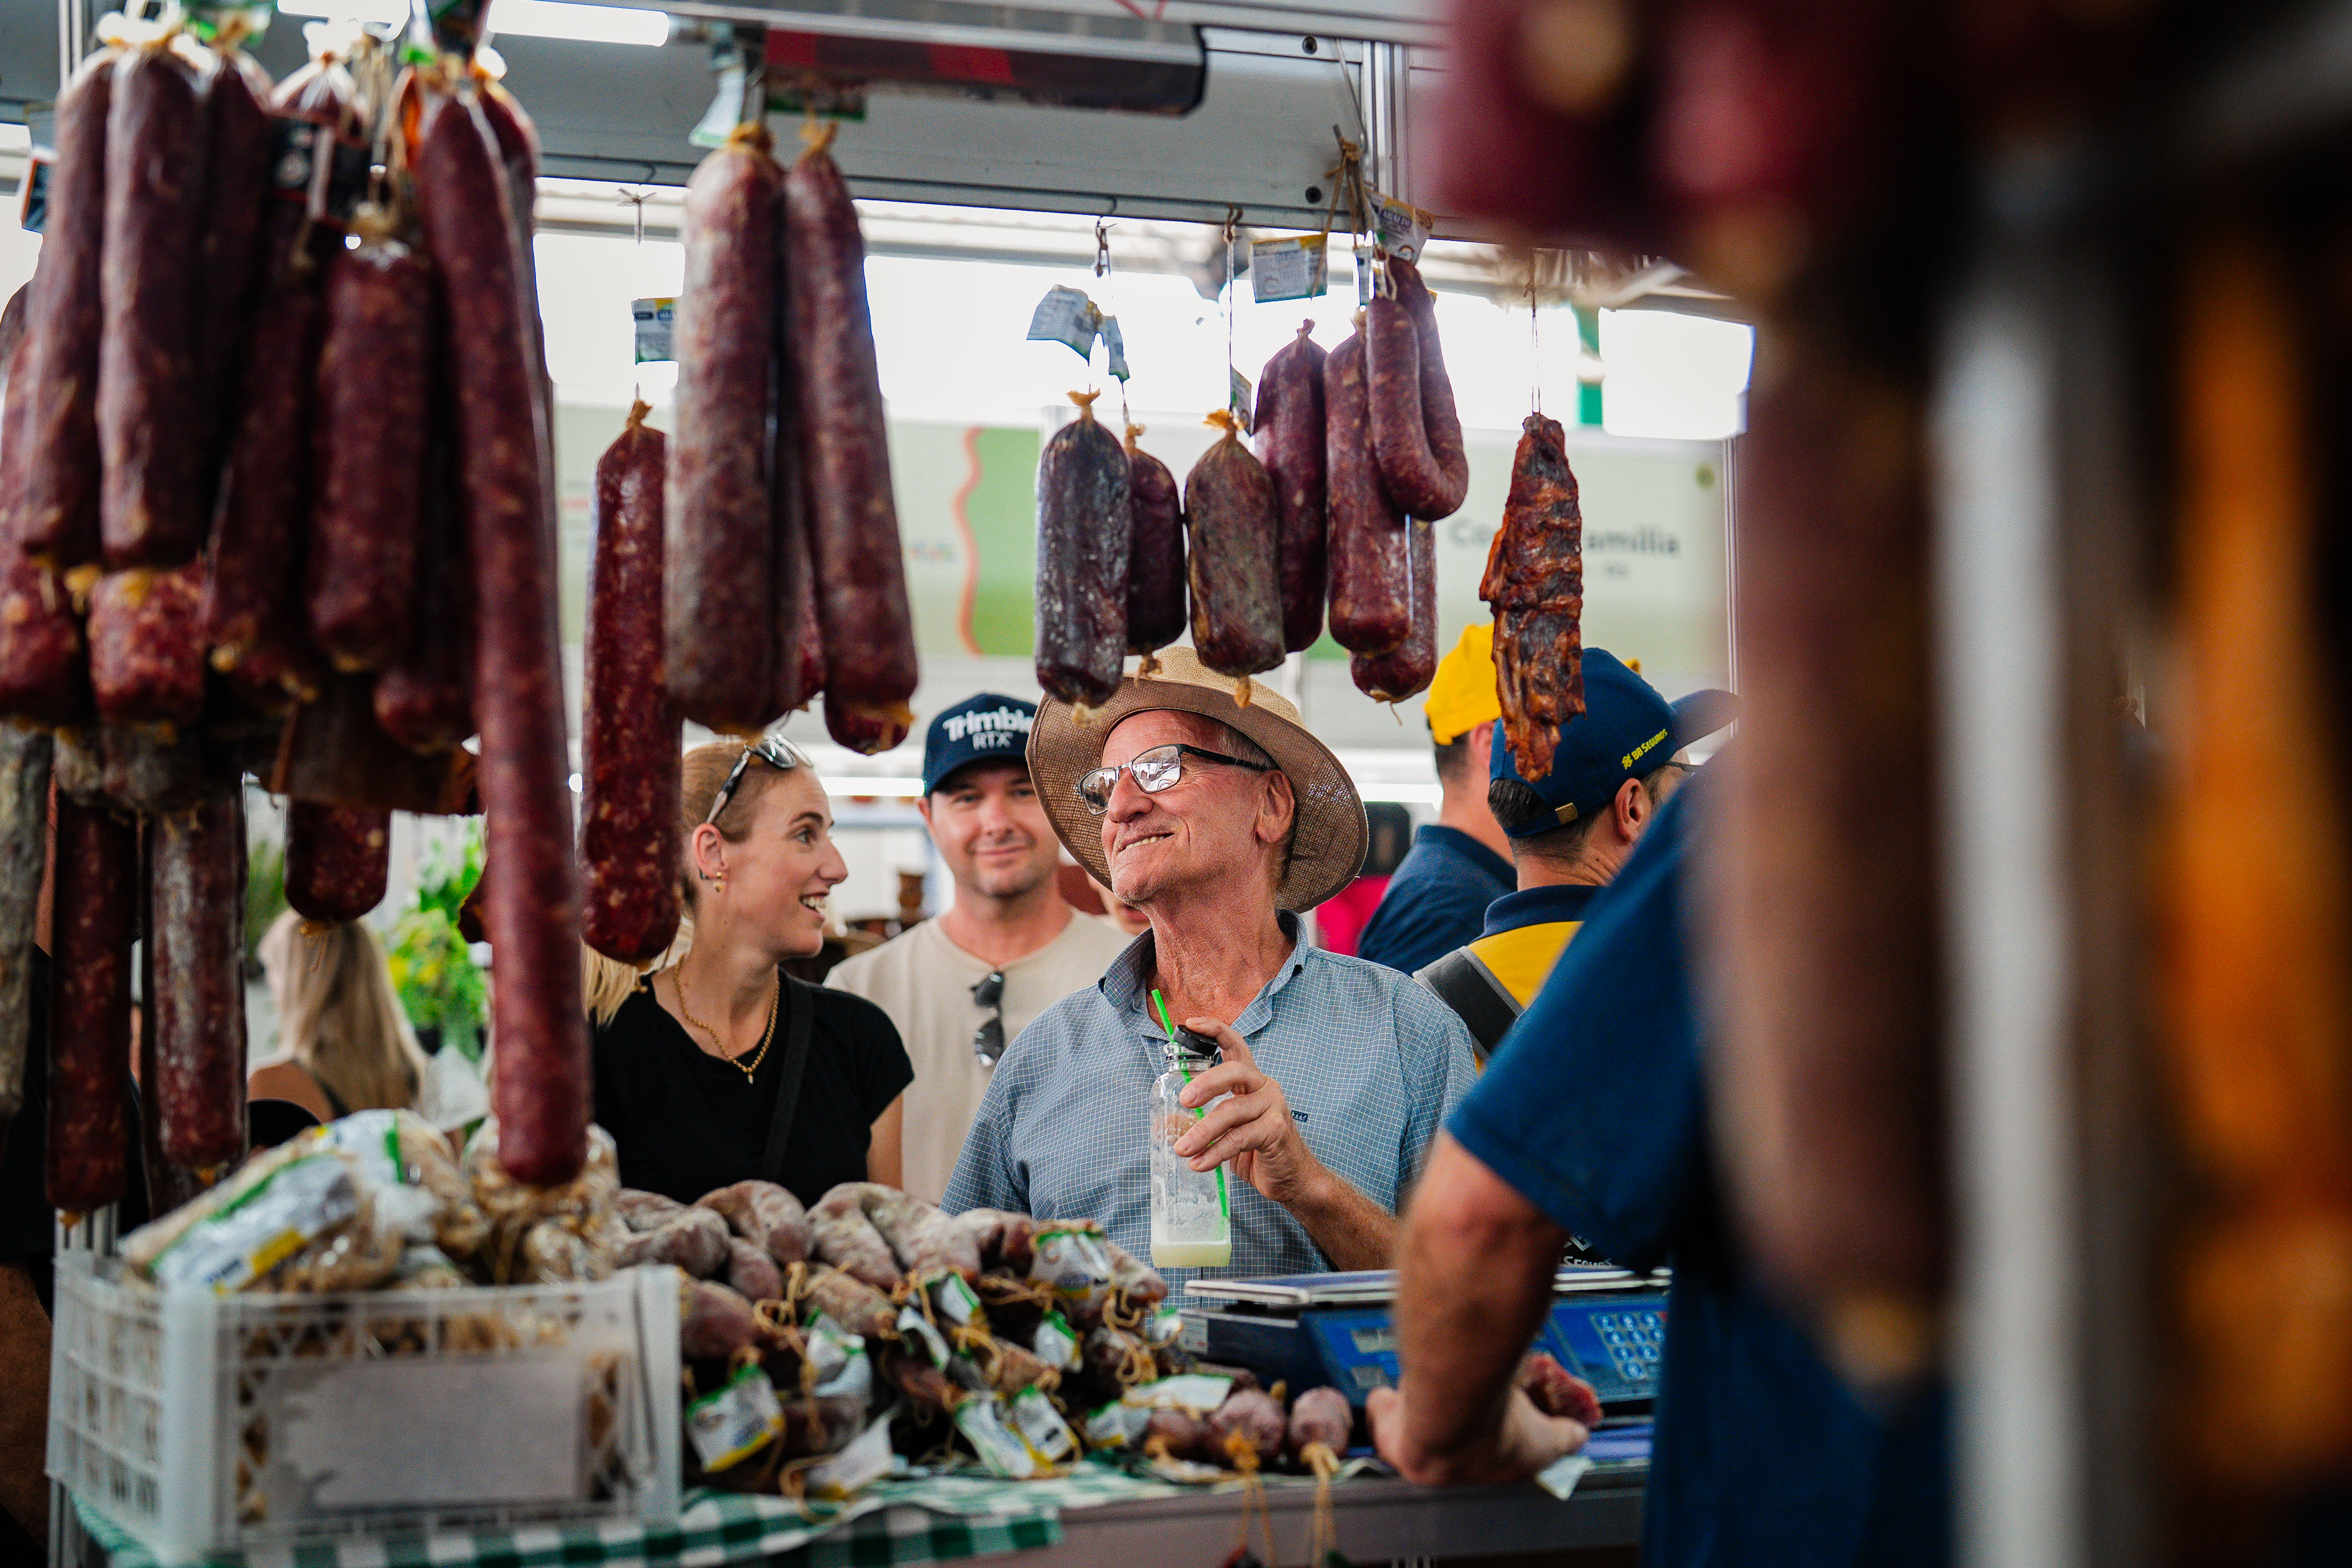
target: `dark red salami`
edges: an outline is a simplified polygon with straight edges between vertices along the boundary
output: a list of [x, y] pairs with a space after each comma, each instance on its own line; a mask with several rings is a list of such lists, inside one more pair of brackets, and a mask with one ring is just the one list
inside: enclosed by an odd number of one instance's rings
[[344, 671], [379, 668], [401, 654], [415, 629], [436, 331], [434, 278], [426, 259], [382, 229], [389, 217], [363, 217], [362, 242], [334, 258], [326, 282], [324, 336], [318, 366], [314, 432], [317, 480], [305, 570], [307, 618], [312, 643]]
[[1124, 446], [1129, 465], [1130, 549], [1128, 584], [1128, 652], [1147, 656], [1181, 637], [1189, 624], [1189, 597], [1185, 569], [1185, 531], [1181, 495], [1174, 478], [1164, 463], [1140, 449], [1136, 441], [1145, 427], [1129, 425]]
[[264, 277], [264, 222], [277, 127], [268, 107], [272, 87], [266, 72], [243, 50], [223, 50], [206, 100], [209, 143], [205, 167], [205, 226], [200, 255], [196, 363], [197, 401], [201, 418], [199, 489], [206, 525], [235, 417], [243, 366]]
[[25, 340], [8, 367], [5, 399], [0, 399], [0, 716], [49, 726], [79, 722], [90, 715], [91, 702], [82, 625], [57, 573], [34, 560], [17, 546], [30, 464], [35, 335]]
[[159, 1101], [161, 1150], [170, 1162], [207, 1177], [241, 1159], [246, 1146], [246, 1043], [243, 969], [245, 850], [243, 802], [236, 790], [223, 790], [190, 809], [151, 819], [149, 948], [152, 954], [155, 1073], [148, 1089]]
[[1128, 637], [1129, 573], [1132, 524], [1128, 458], [1119, 443], [1095, 417], [1091, 406], [1097, 394], [1071, 394], [1080, 414], [1045, 442], [1038, 468], [1034, 671], [1040, 685], [1048, 695], [1083, 709], [1106, 704], [1119, 688]]
[[111, 721], [189, 726], [200, 717], [204, 707], [205, 660], [203, 630], [203, 564], [194, 562], [169, 570], [133, 569], [106, 574], [91, 591], [89, 610], [89, 663], [92, 688], [100, 715]]
[[447, 752], [476, 733], [472, 690], [475, 648], [470, 556], [467, 549], [452, 418], [453, 399], [445, 383], [436, 393], [425, 464], [424, 521], [418, 574], [417, 610], [404, 653], [381, 673], [372, 697], [378, 724], [398, 743], [418, 752]]
[[1274, 668], [1283, 662], [1282, 608], [1276, 554], [1278, 522], [1273, 482], [1259, 461], [1242, 445], [1234, 415], [1223, 409], [1212, 412], [1207, 422], [1223, 430], [1223, 437], [1196, 464], [1185, 480], [1184, 507], [1189, 535], [1189, 564], [1193, 645], [1205, 667], [1238, 678]]
[[1462, 432], [1435, 324], [1434, 301], [1412, 263], [1392, 259], [1389, 264], [1394, 296], [1375, 298], [1369, 306], [1364, 349], [1374, 455], [1384, 487], [1397, 505], [1414, 517], [1435, 521], [1458, 511], [1466, 492], [1468, 470]]
[[200, 551], [209, 519], [200, 479], [210, 418], [202, 406], [198, 379], [199, 270], [189, 268], [191, 238], [205, 233], [205, 114], [198, 71], [167, 41], [131, 47], [116, 69], [107, 135], [102, 326], [96, 416], [101, 452], [100, 525], [104, 561], [110, 570], [181, 565]]
[[755, 734], [772, 720], [778, 599], [775, 589], [773, 498], [769, 485], [773, 399], [776, 250], [782, 177], [763, 126], [751, 123], [704, 159], [688, 184], [681, 231], [688, 269], [677, 308], [677, 384], [669, 458], [664, 583], [667, 687], [681, 716], [721, 731]]
[[426, 248], [445, 284], [452, 380], [458, 390], [461, 472], [475, 584], [476, 714], [481, 729], [480, 791], [487, 818], [486, 851], [499, 869], [485, 893], [485, 928], [499, 957], [494, 1022], [500, 1065], [492, 1104], [500, 1124], [499, 1161], [515, 1179], [537, 1185], [570, 1180], [585, 1160], [589, 1108], [587, 1042], [582, 996], [580, 894], [574, 858], [560, 638], [551, 448], [531, 354], [535, 343], [504, 166], [486, 120], [469, 93], [424, 95], [413, 167]]
[[1358, 688], [1379, 702], [1399, 703], [1426, 689], [1434, 675], [1437, 661], [1434, 524], [1415, 518], [1408, 522], [1412, 622], [1405, 638], [1394, 648], [1381, 655], [1350, 655], [1350, 674]]
[[383, 901], [388, 879], [390, 815], [387, 811], [335, 805], [298, 799], [289, 805], [285, 854], [286, 897], [290, 907], [304, 918], [326, 924], [361, 919]]
[[57, 804], [46, 1184], [49, 1204], [69, 1216], [84, 1215], [120, 1199], [127, 1190], [129, 1148], [134, 1133], [129, 1090], [132, 952], [139, 896], [139, 860], [136, 831], [130, 820], [101, 806], [86, 805], [61, 795]]
[[33, 964], [38, 903], [47, 850], [47, 808], [53, 743], [47, 731], [14, 722], [0, 724], [0, 1147], [5, 1147], [7, 1127], [21, 1109], [26, 1073], [30, 1057]]
[[1256, 392], [1255, 427], [1258, 455], [1275, 484], [1280, 520], [1278, 550], [1286, 651], [1303, 652], [1321, 636], [1327, 584], [1327, 433], [1324, 381], [1328, 354], [1311, 340], [1313, 323], [1309, 321], [1265, 366]]
[[47, 187], [47, 215], [31, 307], [36, 325], [24, 371], [29, 379], [32, 423], [19, 537], [25, 549], [61, 572], [96, 563], [100, 554], [99, 506], [100, 467], [96, 406], [104, 309], [101, 265], [105, 216], [106, 142], [117, 52], [109, 49], [83, 64], [55, 105], [53, 133], [56, 155]]
[[846, 184], [826, 150], [837, 127], [828, 122], [812, 132], [811, 144], [787, 174], [786, 193], [793, 363], [809, 474], [812, 554], [825, 661], [824, 706], [828, 731], [838, 742], [868, 755], [899, 743], [912, 721], [911, 700], [919, 673], [888, 458], [887, 436], [866, 288], [862, 234]]
[[778, 190], [772, 364], [775, 400], [771, 427], [770, 486], [776, 641], [771, 712], [781, 715], [805, 709], [824, 688], [823, 636], [817, 623], [810, 527], [809, 478], [799, 390], [793, 363], [790, 257], [787, 218], [780, 185]]
[[624, 430], [598, 461], [595, 477], [595, 532], [584, 655], [582, 855], [585, 868], [584, 939], [591, 948], [625, 963], [648, 963], [669, 946], [678, 923], [680, 728], [663, 682], [664, 433], [643, 424], [650, 405], [637, 402]]
[[1327, 471], [1328, 507], [1328, 561], [1330, 634], [1343, 647], [1360, 654], [1382, 654], [1401, 643], [1411, 629], [1409, 539], [1404, 516], [1382, 487], [1372, 451], [1361, 330], [1328, 355], [1326, 365]]

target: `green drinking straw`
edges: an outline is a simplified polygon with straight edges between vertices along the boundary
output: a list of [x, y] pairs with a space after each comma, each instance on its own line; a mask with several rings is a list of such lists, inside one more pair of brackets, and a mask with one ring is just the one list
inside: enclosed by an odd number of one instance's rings
[[[1176, 1031], [1170, 1018], [1166, 1003], [1160, 988], [1153, 988], [1150, 994], [1170, 1045], [1176, 1045]], [[1230, 1208], [1224, 1165], [1214, 1166], [1222, 1217], [1230, 1222]], [[1182, 1066], [1181, 1047], [1177, 1069], [1189, 1085], [1193, 1076]], [[1204, 1106], [1192, 1110], [1196, 1121], [1202, 1119], [1205, 1110]]]

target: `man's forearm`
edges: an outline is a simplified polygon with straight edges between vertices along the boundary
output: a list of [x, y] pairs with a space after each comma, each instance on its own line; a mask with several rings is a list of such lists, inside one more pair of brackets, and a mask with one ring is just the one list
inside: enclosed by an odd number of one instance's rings
[[1337, 1173], [1323, 1167], [1298, 1197], [1284, 1204], [1335, 1268], [1342, 1271], [1387, 1268], [1393, 1264], [1399, 1228], [1398, 1218], [1357, 1191]]
[[1564, 1235], [1448, 1138], [1440, 1141], [1402, 1229], [1396, 1318], [1407, 1420], [1406, 1441], [1433, 1480], [1477, 1473], [1494, 1460], [1503, 1431], [1504, 1410], [1521, 1358], [1549, 1308]]
[[29, 1277], [18, 1267], [0, 1263], [0, 1504], [37, 1542], [47, 1541], [48, 1489], [44, 1463], [47, 1419], [50, 1324]]

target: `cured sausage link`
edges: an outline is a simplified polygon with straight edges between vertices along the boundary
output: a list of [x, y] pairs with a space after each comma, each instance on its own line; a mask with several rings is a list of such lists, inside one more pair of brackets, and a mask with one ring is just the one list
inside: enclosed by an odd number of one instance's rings
[[470, 566], [458, 479], [451, 398], [445, 376], [435, 392], [425, 462], [424, 524], [420, 543], [418, 609], [405, 651], [379, 676], [372, 697], [378, 725], [399, 744], [419, 752], [446, 752], [475, 734], [472, 686], [475, 660]]
[[306, 565], [307, 618], [313, 643], [343, 671], [380, 668], [402, 653], [415, 621], [424, 510], [436, 310], [431, 268], [425, 259], [394, 239], [380, 237], [337, 255], [326, 279], [324, 337], [318, 365], [315, 445], [320, 473]]
[[286, 894], [289, 907], [308, 920], [333, 923], [361, 919], [383, 900], [388, 881], [390, 813], [297, 799], [289, 805], [285, 864]]
[[205, 694], [205, 651], [202, 629], [203, 567], [199, 562], [167, 571], [136, 569], [107, 574], [91, 591], [89, 618], [91, 680], [100, 715], [111, 721], [192, 725], [202, 714]]
[[1147, 656], [1181, 637], [1189, 622], [1189, 601], [1185, 565], [1185, 527], [1179, 488], [1168, 467], [1136, 445], [1145, 427], [1130, 425], [1126, 429], [1125, 449], [1129, 462], [1131, 531], [1128, 577], [1127, 651]]
[[267, 106], [272, 86], [265, 71], [242, 50], [225, 51], [206, 100], [208, 134], [196, 347], [197, 412], [202, 423], [197, 496], [204, 523], [209, 526], [229, 431], [234, 428], [243, 362], [253, 333], [255, 308], [264, 279], [265, 205], [271, 179], [272, 146], [277, 128]]
[[1411, 630], [1409, 542], [1404, 517], [1381, 485], [1370, 446], [1369, 397], [1364, 371], [1363, 333], [1360, 331], [1329, 354], [1326, 363], [1327, 468], [1328, 491], [1328, 557], [1329, 628], [1334, 639], [1352, 652], [1371, 655], [1393, 649]]
[[0, 405], [0, 715], [47, 726], [79, 723], [90, 715], [91, 702], [82, 626], [57, 574], [19, 548], [33, 448], [36, 344], [42, 332], [25, 337], [5, 366], [6, 389]]
[[1188, 557], [1193, 643], [1203, 665], [1229, 676], [1243, 677], [1280, 665], [1284, 657], [1277, 552], [1278, 519], [1273, 482], [1259, 461], [1241, 444], [1234, 416], [1219, 409], [1208, 420], [1225, 434], [1194, 466], [1185, 481], [1184, 508], [1190, 537]]
[[1391, 261], [1393, 298], [1375, 298], [1368, 308], [1365, 350], [1374, 452], [1382, 481], [1396, 504], [1413, 516], [1435, 521], [1458, 511], [1467, 490], [1468, 474], [1465, 448], [1435, 324], [1434, 300], [1410, 262]]
[[1311, 340], [1312, 321], [1303, 323], [1296, 338], [1272, 357], [1262, 373], [1255, 410], [1259, 456], [1275, 484], [1280, 521], [1278, 550], [1286, 651], [1303, 652], [1321, 636], [1327, 584], [1328, 494], [1324, 376], [1328, 355]]
[[167, 43], [133, 47], [117, 68], [108, 129], [103, 256], [104, 301], [96, 415], [102, 458], [100, 520], [104, 560], [109, 568], [179, 565], [193, 557], [204, 543], [207, 516], [199, 485], [208, 419], [199, 402], [197, 277], [187, 264], [190, 237], [205, 231], [205, 117], [196, 73]]
[[574, 862], [557, 610], [557, 549], [547, 497], [551, 452], [530, 355], [532, 337], [502, 163], [479, 110], [467, 98], [431, 94], [425, 103], [415, 178], [427, 248], [446, 284], [452, 373], [459, 395], [461, 469], [474, 574], [477, 647], [476, 712], [482, 732], [480, 785], [487, 818], [486, 851], [499, 874], [486, 883], [485, 924], [501, 969], [494, 1016], [501, 1065], [493, 1101], [500, 1125], [499, 1161], [515, 1179], [538, 1185], [570, 1180], [585, 1160], [590, 1104], [580, 959], [580, 898]]
[[1549, 776], [1560, 725], [1584, 711], [1581, 664], [1581, 521], [1577, 482], [1567, 462], [1563, 426], [1538, 413], [1526, 417], [1502, 523], [1493, 542], [1479, 594], [1495, 612], [1496, 688], [1507, 742], [1522, 776], [1534, 781]]
[[594, 538], [584, 654], [583, 857], [585, 867], [584, 939], [593, 949], [624, 963], [647, 963], [669, 946], [678, 925], [680, 728], [663, 681], [663, 588], [665, 435], [643, 422], [650, 406], [640, 401], [633, 406], [625, 428], [597, 462], [594, 489]]
[[128, 1151], [134, 1131], [129, 1105], [131, 973], [139, 889], [137, 831], [129, 820], [60, 794], [56, 805], [56, 870], [53, 911], [53, 997], [50, 1024], [46, 1184], [50, 1205], [70, 1215], [84, 1215], [121, 1198], [127, 1189]]
[[1393, 649], [1380, 655], [1351, 655], [1351, 677], [1358, 688], [1378, 702], [1399, 703], [1426, 689], [1434, 676], [1437, 661], [1434, 524], [1416, 518], [1408, 522], [1412, 616], [1407, 637]]
[[1034, 670], [1042, 689], [1056, 699], [1084, 708], [1106, 704], [1119, 688], [1128, 637], [1129, 574], [1132, 525], [1129, 462], [1119, 443], [1093, 416], [1094, 394], [1072, 394], [1080, 416], [1054, 434], [1043, 448], [1037, 476], [1038, 545], [1034, 597], [1036, 621]]
[[236, 790], [223, 791], [187, 810], [150, 820], [150, 952], [152, 956], [155, 1075], [149, 1088], [159, 1102], [161, 1147], [167, 1161], [205, 1177], [239, 1161], [246, 1150], [246, 1048], [242, 942], [246, 854], [242, 797]]
[[42, 881], [47, 838], [47, 802], [53, 743], [47, 731], [13, 722], [0, 724], [0, 1147], [5, 1147], [5, 1129], [20, 1110], [29, 1051], [32, 968], [38, 890]]
[[828, 123], [790, 170], [786, 181], [787, 228], [792, 281], [793, 354], [809, 473], [812, 555], [825, 658], [825, 719], [834, 740], [868, 755], [899, 743], [913, 720], [909, 706], [919, 673], [888, 458], [887, 436], [866, 288], [862, 233], [845, 182], [826, 150], [835, 128]]
[[31, 309], [37, 325], [26, 358], [31, 401], [26, 495], [19, 535], [24, 548], [55, 569], [67, 570], [96, 562], [100, 553], [99, 503], [100, 467], [96, 406], [104, 309], [101, 265], [105, 216], [106, 142], [117, 53], [110, 50], [87, 62], [61, 93], [55, 109], [53, 132], [56, 153], [47, 190], [47, 214]]
[[688, 269], [677, 309], [677, 384], [671, 437], [663, 583], [668, 688], [681, 716], [723, 732], [757, 733], [772, 718], [776, 612], [772, 501], [769, 482], [778, 214], [782, 180], [763, 126], [745, 125], [700, 163], [688, 184], [681, 227]]
[[810, 530], [809, 475], [800, 393], [792, 356], [791, 260], [787, 215], [780, 178], [777, 195], [771, 371], [775, 397], [771, 425], [769, 473], [773, 572], [773, 621], [776, 636], [770, 710], [779, 716], [806, 708], [823, 689], [824, 675], [823, 639], [817, 618]]

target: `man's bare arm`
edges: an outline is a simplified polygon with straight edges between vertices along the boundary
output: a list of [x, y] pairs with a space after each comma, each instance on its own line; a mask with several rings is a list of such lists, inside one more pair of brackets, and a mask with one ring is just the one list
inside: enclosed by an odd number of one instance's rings
[[1316, 1170], [1293, 1194], [1277, 1199], [1298, 1221], [1338, 1271], [1388, 1268], [1393, 1264], [1400, 1229], [1398, 1218], [1360, 1193], [1342, 1177], [1316, 1163]]
[[1440, 1133], [1404, 1222], [1395, 1316], [1403, 1375], [1400, 1391], [1376, 1391], [1370, 1413], [1380, 1451], [1409, 1479], [1427, 1485], [1508, 1480], [1531, 1474], [1583, 1442], [1584, 1429], [1573, 1422], [1544, 1415], [1515, 1387], [1517, 1365], [1551, 1303], [1553, 1279], [1568, 1235], [1447, 1134]]
[[0, 1263], [0, 1503], [36, 1542], [47, 1542], [49, 1494], [44, 1462], [48, 1411], [48, 1384], [51, 1326], [29, 1277], [18, 1267]]

